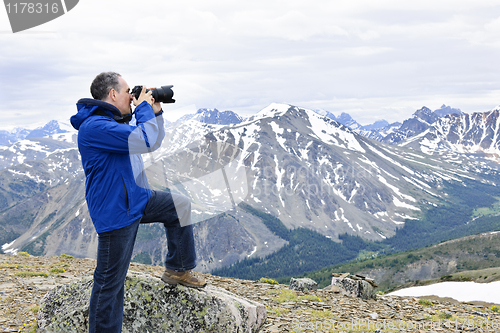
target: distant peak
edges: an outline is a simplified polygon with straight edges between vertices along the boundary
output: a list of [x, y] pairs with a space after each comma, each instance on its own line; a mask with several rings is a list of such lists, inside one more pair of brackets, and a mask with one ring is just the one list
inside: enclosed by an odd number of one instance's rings
[[69, 131], [65, 129], [61, 129], [59, 122], [56, 120], [51, 120], [43, 126], [35, 129], [30, 132], [25, 138], [44, 137], [54, 134], [66, 133]]
[[416, 112], [415, 110], [414, 116], [415, 114], [424, 113], [430, 113], [432, 112], [428, 107], [424, 106], [422, 108], [417, 110]]
[[335, 119], [335, 116], [330, 112], [323, 109], [317, 109], [313, 110], [313, 111], [322, 116], [327, 116], [333, 119]]
[[215, 108], [213, 109], [202, 108], [197, 111], [197, 114], [204, 113], [218, 113], [219, 111], [219, 110]]
[[434, 113], [440, 117], [444, 117], [444, 116], [452, 114], [456, 114], [460, 115], [464, 113], [459, 109], [457, 108], [453, 108], [450, 106], [446, 106], [448, 105], [443, 104], [440, 109], [434, 110]]
[[196, 114], [185, 115], [178, 120], [177, 123], [182, 123], [189, 120], [194, 120], [203, 123], [213, 125], [221, 125], [238, 124], [244, 119], [233, 111], [226, 111], [220, 112], [217, 108], [212, 109], [202, 108], [197, 110]]
[[292, 105], [281, 103], [272, 103], [266, 107], [259, 112], [260, 113], [279, 112], [287, 111], [291, 106]]
[[379, 120], [377, 121], [376, 121], [372, 124], [363, 126], [362, 128], [365, 130], [378, 130], [383, 128], [389, 125], [389, 122], [385, 120]]
[[344, 121], [349, 121], [354, 119], [347, 113], [343, 112], [342, 112], [340, 116], [336, 118], [341, 122]]
[[292, 106], [288, 104], [275, 103], [271, 103], [271, 104], [263, 109], [257, 113], [256, 117], [260, 118], [269, 117], [273, 117], [277, 115], [286, 113]]

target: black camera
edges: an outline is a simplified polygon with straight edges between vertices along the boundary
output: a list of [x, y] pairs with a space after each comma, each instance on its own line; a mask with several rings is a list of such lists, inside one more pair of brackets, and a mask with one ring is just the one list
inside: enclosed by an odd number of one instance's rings
[[[156, 102], [169, 103], [175, 103], [175, 99], [172, 99], [173, 95], [174, 94], [172, 89], [173, 85], [165, 85], [167, 86], [162, 86], [159, 88], [151, 89], [147, 89], [146, 92], [151, 91], [152, 91], [152, 97], [154, 98], [155, 104]], [[143, 87], [141, 86], [135, 86], [130, 93], [134, 95], [136, 99], [138, 99], [141, 93]]]

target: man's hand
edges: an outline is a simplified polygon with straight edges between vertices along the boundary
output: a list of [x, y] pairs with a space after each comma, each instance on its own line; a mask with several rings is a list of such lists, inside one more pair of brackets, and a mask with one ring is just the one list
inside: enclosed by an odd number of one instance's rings
[[154, 97], [153, 99], [153, 103], [152, 107], [154, 112], [156, 115], [160, 112], [161, 112], [162, 108], [161, 107], [161, 103], [159, 102], [154, 102]]
[[139, 105], [140, 104], [144, 101], [145, 101], [151, 105], [153, 105], [154, 100], [152, 96], [152, 92], [151, 90], [147, 92], [146, 91], [146, 87], [144, 86], [143, 85], [141, 93], [138, 99], [135, 98], [135, 96], [133, 96], [133, 102], [135, 106]]
[[[154, 111], [155, 114], [159, 114], [157, 113], [161, 112], [162, 108], [161, 107], [161, 103], [159, 102], [155, 102], [154, 98], [152, 98], [152, 103], [153, 101], [152, 107]], [[151, 88], [151, 90], [156, 89], [156, 87], [152, 87], [154, 88]]]
[[133, 100], [135, 107], [144, 101], [147, 101], [152, 107], [155, 114], [158, 114], [162, 110], [160, 102], [155, 102], [154, 98], [152, 96], [152, 89], [156, 89], [155, 87], [150, 89], [147, 93], [146, 90], [145, 86], [143, 86], [142, 89], [141, 93], [138, 99], [136, 99], [134, 95]]

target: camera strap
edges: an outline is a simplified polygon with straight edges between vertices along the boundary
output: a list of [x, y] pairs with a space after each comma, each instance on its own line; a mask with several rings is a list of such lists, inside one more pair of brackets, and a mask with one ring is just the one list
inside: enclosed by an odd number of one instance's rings
[[112, 118], [117, 122], [120, 123], [124, 123], [128, 124], [130, 121], [132, 117], [132, 113], [125, 115], [118, 116], [118, 115], [113, 114], [113, 117], [112, 117], [107, 113], [103, 110], [99, 108], [97, 108], [93, 113], [92, 115], [96, 115], [103, 116], [107, 117]]

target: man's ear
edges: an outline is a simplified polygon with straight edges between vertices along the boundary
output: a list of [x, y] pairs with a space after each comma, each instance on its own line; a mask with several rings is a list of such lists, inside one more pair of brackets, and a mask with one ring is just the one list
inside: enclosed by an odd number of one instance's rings
[[116, 90], [113, 88], [111, 88], [109, 92], [108, 96], [111, 101], [116, 101]]

